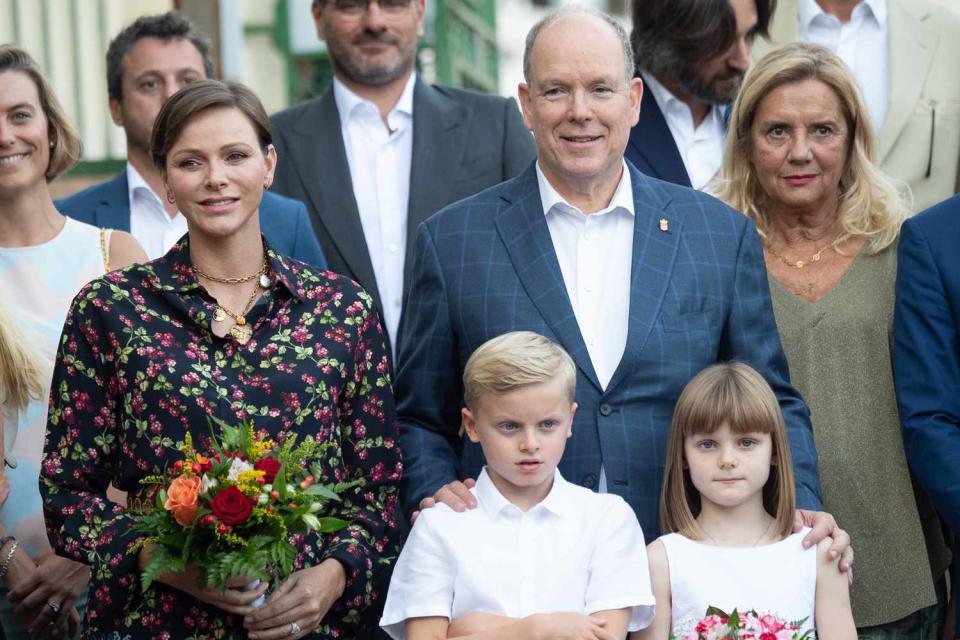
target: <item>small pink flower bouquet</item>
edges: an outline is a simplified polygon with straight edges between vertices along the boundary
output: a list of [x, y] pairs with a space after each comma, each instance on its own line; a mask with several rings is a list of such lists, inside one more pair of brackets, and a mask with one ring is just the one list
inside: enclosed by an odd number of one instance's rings
[[759, 614], [753, 610], [741, 613], [734, 609], [729, 615], [716, 607], [709, 607], [704, 616], [691, 630], [671, 633], [671, 640], [816, 640], [816, 631], [811, 628], [802, 631], [806, 619], [791, 622], [783, 621], [770, 614]]

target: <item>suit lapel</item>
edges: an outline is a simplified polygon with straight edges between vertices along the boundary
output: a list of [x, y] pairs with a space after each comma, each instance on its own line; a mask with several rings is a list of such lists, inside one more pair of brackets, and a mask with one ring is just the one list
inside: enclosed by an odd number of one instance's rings
[[449, 99], [435, 89], [424, 83], [418, 77], [414, 85], [413, 106], [413, 139], [408, 209], [407, 214], [407, 237], [405, 282], [409, 282], [413, 260], [412, 253], [417, 229], [420, 223], [451, 202], [449, 194], [458, 177], [465, 146], [467, 109], [460, 104]]
[[642, 168], [652, 176], [677, 184], [691, 186], [689, 177], [666, 121], [651, 91], [648, 89], [643, 92], [640, 117], [637, 125], [631, 130], [629, 143], [632, 153], [644, 161], [647, 165]]
[[929, 30], [924, 23], [928, 13], [918, 14], [904, 3], [893, 0], [888, 3], [889, 53], [888, 59], [890, 78], [888, 111], [878, 135], [877, 162], [882, 163], [907, 123], [921, 97], [924, 82], [937, 45], [937, 35]]
[[521, 283], [541, 315], [578, 366], [597, 389], [602, 390], [583, 339], [565, 286], [540, 199], [535, 167], [531, 166], [504, 197], [510, 204], [496, 217], [496, 226]]
[[97, 227], [119, 230], [129, 233], [131, 229], [131, 217], [128, 180], [125, 169], [107, 183], [94, 212], [94, 223]]
[[[631, 170], [631, 176], [635, 211], [627, 342], [624, 354], [607, 387], [608, 392], [613, 389], [639, 366], [642, 352], [654, 323], [659, 316], [662, 304], [672, 273], [682, 231], [682, 219], [676, 216], [667, 206], [669, 202], [653, 189], [649, 179], [636, 170]], [[666, 220], [666, 225], [661, 225], [661, 220]]]
[[314, 103], [312, 108], [305, 110], [294, 130], [298, 138], [288, 145], [288, 152], [293, 156], [291, 164], [299, 174], [306, 191], [321, 222], [355, 277], [373, 297], [382, 312], [382, 306], [354, 195], [349, 165], [341, 132], [341, 123], [332, 89]]

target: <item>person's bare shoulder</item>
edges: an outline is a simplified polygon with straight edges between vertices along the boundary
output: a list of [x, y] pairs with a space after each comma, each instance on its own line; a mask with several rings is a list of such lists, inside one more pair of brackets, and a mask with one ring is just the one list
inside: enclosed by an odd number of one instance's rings
[[135, 263], [144, 263], [149, 261], [147, 255], [134, 237], [126, 232], [114, 230], [110, 236], [109, 259], [109, 266], [111, 270], [119, 269]]

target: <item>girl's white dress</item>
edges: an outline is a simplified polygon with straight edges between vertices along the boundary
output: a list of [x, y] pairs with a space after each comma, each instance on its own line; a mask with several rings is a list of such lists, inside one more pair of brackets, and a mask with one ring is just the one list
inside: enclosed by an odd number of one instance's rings
[[813, 628], [815, 624], [814, 612], [817, 568], [817, 545], [805, 550], [801, 543], [809, 528], [775, 543], [753, 547], [723, 547], [696, 541], [675, 533], [660, 537], [668, 558], [671, 589], [671, 630], [679, 637], [692, 630], [704, 616], [708, 606], [714, 606], [730, 614], [734, 608], [741, 612], [753, 610], [760, 614], [771, 614], [783, 621], [805, 621], [801, 629]]

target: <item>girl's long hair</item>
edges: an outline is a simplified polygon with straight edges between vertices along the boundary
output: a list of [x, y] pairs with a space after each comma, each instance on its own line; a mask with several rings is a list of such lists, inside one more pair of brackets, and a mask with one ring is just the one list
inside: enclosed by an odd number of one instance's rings
[[684, 444], [687, 437], [696, 434], [712, 434], [725, 423], [734, 434], [762, 433], [771, 434], [772, 446], [771, 473], [763, 489], [763, 505], [767, 512], [777, 520], [776, 530], [781, 538], [792, 531], [796, 507], [796, 495], [790, 450], [783, 418], [776, 396], [762, 376], [746, 364], [730, 362], [710, 366], [695, 376], [680, 395], [675, 408], [668, 442], [665, 472], [660, 504], [660, 526], [663, 533], [677, 532], [694, 539], [703, 539], [704, 533], [696, 519], [701, 509], [701, 498], [685, 465]]
[[43, 397], [46, 381], [46, 369], [31, 349], [22, 333], [15, 326], [12, 319], [1, 303], [0, 306], [0, 405], [8, 404], [16, 409], [24, 409], [31, 400], [39, 400]]

